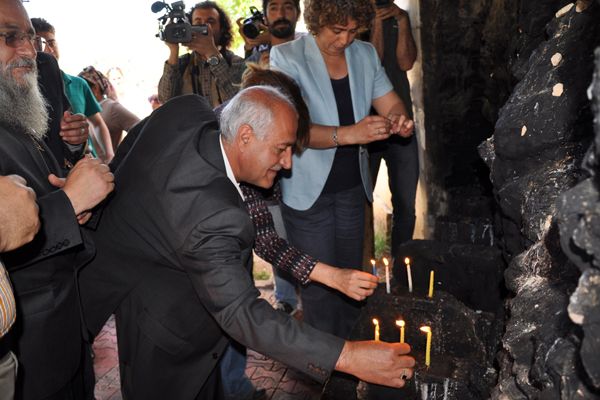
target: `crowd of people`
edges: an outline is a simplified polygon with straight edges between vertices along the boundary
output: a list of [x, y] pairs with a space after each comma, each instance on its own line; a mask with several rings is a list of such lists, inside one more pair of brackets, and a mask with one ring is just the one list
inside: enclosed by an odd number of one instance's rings
[[[230, 16], [213, 0], [194, 4], [188, 15], [192, 25], [206, 25], [208, 34], [195, 33], [189, 43], [166, 43], [168, 54], [156, 94], [148, 99], [154, 111], [142, 120], [122, 106], [108, 77], [92, 65], [73, 76], [60, 70], [55, 27], [43, 18], [29, 18], [20, 0], [0, 0], [0, 355], [0, 399], [94, 399], [94, 379], [91, 344], [112, 313], [116, 320], [122, 393], [125, 399], [261, 399], [266, 395], [245, 376], [245, 345], [286, 364], [323, 383], [335, 370], [384, 386], [403, 387], [412, 376], [415, 362], [407, 344], [347, 340], [362, 305], [377, 287], [378, 278], [362, 269], [366, 203], [372, 201], [373, 180], [382, 157], [387, 161], [394, 209], [392, 252], [412, 236], [418, 163], [407, 75], [417, 56], [407, 13], [390, 1], [356, 0], [305, 0], [304, 17], [309, 33], [295, 32], [301, 13], [300, 0], [263, 0], [262, 33], [253, 39], [243, 34], [245, 59], [229, 50], [234, 35]], [[276, 306], [260, 299], [251, 273], [253, 251], [274, 266]], [[304, 311], [302, 322], [292, 317], [300, 302]], [[179, 56], [182, 45], [189, 51]]]

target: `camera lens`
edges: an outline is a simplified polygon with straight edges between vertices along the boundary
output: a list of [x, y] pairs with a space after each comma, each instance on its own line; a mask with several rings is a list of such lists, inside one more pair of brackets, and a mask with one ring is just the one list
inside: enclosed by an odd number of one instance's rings
[[245, 36], [251, 39], [255, 39], [260, 33], [260, 31], [258, 27], [258, 22], [252, 20], [247, 21], [249, 20], [243, 22], [242, 30]]

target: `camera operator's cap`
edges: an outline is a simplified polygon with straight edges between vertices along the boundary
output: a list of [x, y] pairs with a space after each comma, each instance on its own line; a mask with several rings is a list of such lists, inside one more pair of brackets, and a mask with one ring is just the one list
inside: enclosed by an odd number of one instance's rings
[[79, 76], [89, 82], [90, 84], [95, 85], [101, 90], [102, 94], [106, 94], [110, 86], [110, 82], [101, 72], [97, 70], [92, 66], [88, 66], [83, 69], [79, 74]]

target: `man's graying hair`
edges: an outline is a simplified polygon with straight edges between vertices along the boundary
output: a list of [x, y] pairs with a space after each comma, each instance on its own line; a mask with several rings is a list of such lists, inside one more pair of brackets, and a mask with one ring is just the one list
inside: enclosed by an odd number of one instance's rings
[[291, 107], [295, 111], [295, 107], [292, 101], [279, 89], [269, 86], [254, 86], [242, 90], [226, 105], [221, 114], [220, 121], [221, 133], [226, 141], [232, 142], [241, 126], [248, 125], [253, 129], [255, 135], [260, 139], [264, 139], [272, 125], [274, 118], [272, 107], [277, 103], [283, 102]]

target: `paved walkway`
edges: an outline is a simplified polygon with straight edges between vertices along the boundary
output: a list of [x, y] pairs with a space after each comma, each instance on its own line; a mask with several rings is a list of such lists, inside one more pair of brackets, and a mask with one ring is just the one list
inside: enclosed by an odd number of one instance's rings
[[[319, 384], [279, 363], [260, 354], [249, 350], [246, 372], [256, 387], [267, 389], [267, 398], [271, 400], [315, 400], [320, 398], [321, 388]], [[111, 318], [107, 323], [97, 338], [93, 346], [95, 354], [94, 365], [97, 380], [95, 394], [97, 400], [121, 400], [117, 347], [114, 318]], [[258, 284], [262, 297], [273, 303], [273, 289], [272, 284]]]

